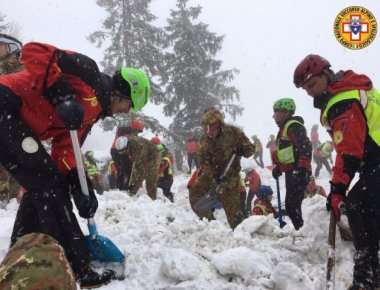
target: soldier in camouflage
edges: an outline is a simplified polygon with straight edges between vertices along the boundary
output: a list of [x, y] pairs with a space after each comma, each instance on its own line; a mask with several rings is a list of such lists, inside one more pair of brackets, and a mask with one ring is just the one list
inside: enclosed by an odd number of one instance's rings
[[226, 214], [228, 222], [233, 230], [245, 217], [240, 205], [240, 169], [241, 171], [240, 160], [241, 156], [248, 158], [253, 155], [255, 150], [254, 146], [246, 135], [238, 128], [224, 123], [224, 117], [222, 113], [214, 108], [210, 108], [202, 115], [202, 123], [204, 134], [201, 140], [199, 152], [200, 164], [200, 168], [198, 176], [193, 186], [191, 186], [189, 199], [193, 209], [200, 218], [205, 217], [211, 219], [213, 218], [212, 212], [204, 214], [197, 212], [194, 206], [210, 189], [215, 181], [218, 180], [227, 164], [233, 153], [237, 153], [237, 157], [232, 164], [229, 171], [225, 177], [221, 182], [221, 186], [218, 193], [218, 197], [222, 204]]
[[62, 248], [55, 239], [45, 234], [39, 233], [32, 233], [23, 236], [11, 247], [0, 265], [0, 289], [10, 289], [25, 290], [29, 289], [48, 290], [73, 290], [77, 289], [73, 272]]
[[[15, 72], [22, 70], [22, 66], [19, 61], [19, 56], [22, 45], [20, 41], [8, 35], [4, 34], [0, 34], [0, 75], [7, 74]], [[15, 197], [20, 187], [13, 177], [11, 177], [4, 167], [0, 165], [0, 203], [2, 202], [7, 203], [10, 199]]]
[[148, 140], [142, 137], [129, 135], [128, 137], [122, 136], [117, 139], [115, 143], [115, 147], [119, 152], [121, 154], [126, 154], [131, 161], [133, 162], [130, 176], [128, 180], [128, 191], [134, 196], [142, 185], [145, 179], [147, 194], [154, 200], [156, 199], [158, 174], [160, 163], [160, 155], [158, 150], [155, 145]]

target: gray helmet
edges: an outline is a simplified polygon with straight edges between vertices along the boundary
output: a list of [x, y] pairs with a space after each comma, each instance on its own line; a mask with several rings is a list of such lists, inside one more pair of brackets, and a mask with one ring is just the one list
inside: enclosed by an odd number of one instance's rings
[[0, 32], [0, 44], [4, 44], [7, 45], [8, 51], [8, 55], [5, 56], [7, 56], [11, 54], [20, 54], [22, 46], [22, 44], [20, 41], [13, 37], [6, 34], [1, 34]]

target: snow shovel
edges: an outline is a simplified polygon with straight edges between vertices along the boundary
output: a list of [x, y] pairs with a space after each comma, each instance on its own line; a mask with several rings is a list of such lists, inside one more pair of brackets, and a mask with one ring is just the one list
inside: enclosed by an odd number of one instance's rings
[[[218, 198], [217, 196], [221, 186], [221, 185], [220, 181], [216, 186], [215, 190], [211, 190], [208, 192], [201, 198], [195, 203], [194, 208], [198, 213], [203, 214], [207, 213], [213, 209], [214, 209], [216, 204], [218, 203]], [[223, 179], [227, 174], [232, 164], [236, 157], [236, 153], [233, 153], [228, 163], [221, 176], [220, 175], [220, 180], [224, 180]]]
[[278, 216], [280, 227], [281, 228], [283, 228], [286, 224], [287, 223], [283, 220], [283, 216], [281, 206], [281, 198], [280, 193], [279, 178], [277, 178], [276, 181], [277, 192], [278, 206], [278, 212], [279, 210]]
[[[98, 234], [96, 224], [94, 218], [88, 218], [88, 225], [89, 235], [85, 236], [85, 240], [90, 253], [92, 259], [99, 262], [105, 263], [109, 262], [114, 263], [124, 263], [125, 257], [122, 252], [118, 249], [112, 241], [106, 237], [102, 236]], [[73, 146], [74, 153], [78, 174], [79, 179], [82, 192], [87, 196], [89, 196], [87, 181], [85, 174], [77, 132], [76, 130], [70, 130], [70, 135]]]
[[331, 210], [330, 217], [328, 241], [329, 248], [328, 246], [328, 256], [326, 274], [326, 290], [334, 290], [335, 288], [335, 250], [336, 228], [336, 221], [333, 213]]

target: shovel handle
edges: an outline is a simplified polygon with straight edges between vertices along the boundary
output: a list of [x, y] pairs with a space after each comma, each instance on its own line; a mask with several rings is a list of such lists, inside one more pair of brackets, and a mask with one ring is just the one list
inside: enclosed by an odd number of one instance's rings
[[[87, 181], [84, 168], [82, 156], [78, 138], [77, 130], [70, 130], [70, 135], [73, 147], [74, 154], [77, 170], [78, 175], [82, 192], [87, 196], [89, 196], [89, 193]], [[91, 237], [95, 238], [97, 234], [97, 230], [96, 225], [94, 218], [89, 218], [88, 221], [88, 226], [89, 232]]]
[[280, 189], [279, 180], [277, 177], [276, 181], [277, 195], [278, 203], [278, 207], [279, 215], [278, 213], [279, 221], [280, 228], [283, 228], [286, 224], [286, 223], [283, 219], [281, 205], [281, 200]]

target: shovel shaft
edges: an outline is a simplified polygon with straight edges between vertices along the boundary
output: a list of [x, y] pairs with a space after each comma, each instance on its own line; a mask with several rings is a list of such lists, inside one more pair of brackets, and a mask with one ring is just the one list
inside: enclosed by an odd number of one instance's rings
[[[78, 175], [82, 192], [87, 196], [89, 196], [89, 193], [87, 181], [84, 168], [82, 156], [77, 132], [76, 130], [70, 130], [70, 135], [73, 147], [74, 155], [76, 163]], [[97, 234], [97, 230], [95, 221], [93, 218], [89, 218], [88, 221], [88, 227], [90, 235], [90, 236], [95, 237]]]
[[279, 213], [278, 213], [280, 228], [283, 228], [286, 224], [286, 223], [283, 219], [281, 205], [281, 198], [280, 191], [279, 180], [277, 177], [276, 181], [277, 195], [278, 205], [278, 209]]
[[336, 228], [336, 221], [333, 213], [331, 210], [330, 217], [329, 229], [328, 242], [328, 257], [327, 261], [326, 278], [326, 290], [334, 290], [335, 288], [335, 250]]

